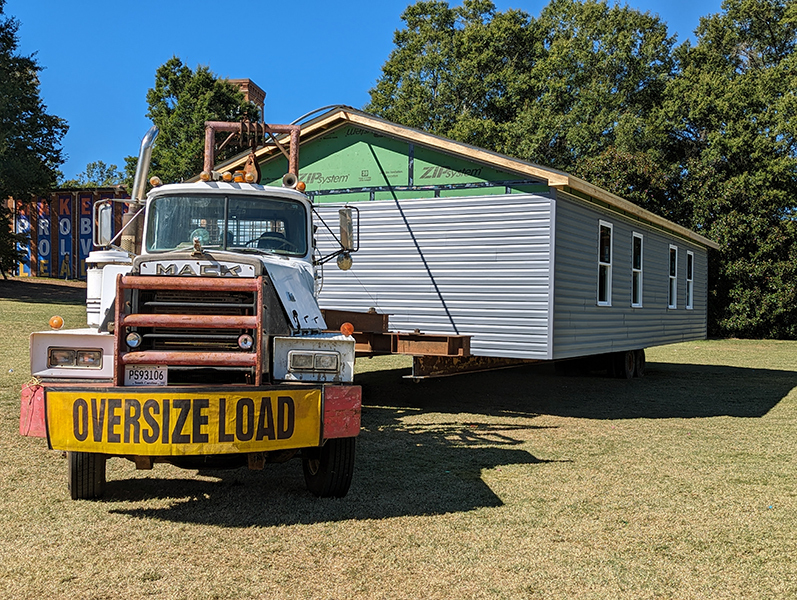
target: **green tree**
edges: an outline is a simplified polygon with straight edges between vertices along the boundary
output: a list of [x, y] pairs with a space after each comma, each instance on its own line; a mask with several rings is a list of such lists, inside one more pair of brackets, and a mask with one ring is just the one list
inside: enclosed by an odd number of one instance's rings
[[102, 161], [95, 161], [87, 164], [85, 170], [77, 175], [75, 179], [66, 180], [59, 186], [62, 188], [86, 188], [109, 187], [119, 185], [123, 182], [123, 176], [118, 169], [117, 165], [113, 164], [107, 165]]
[[668, 36], [666, 25], [656, 17], [632, 9], [595, 1], [553, 0], [536, 20], [521, 11], [498, 12], [489, 0], [464, 0], [463, 6], [451, 8], [446, 1], [418, 1], [401, 15], [407, 27], [395, 33], [396, 48], [387, 60], [366, 109], [384, 118], [546, 165], [575, 172], [583, 160], [615, 146], [624, 151], [638, 152], [656, 148], [648, 131], [652, 115], [661, 102], [666, 85], [673, 74], [672, 37]]
[[714, 334], [750, 337], [797, 337], [797, 231], [794, 220], [794, 207], [797, 190], [797, 61], [794, 52], [797, 41], [797, 4], [788, 0], [725, 0], [722, 13], [701, 19], [694, 48], [688, 43], [678, 49], [680, 75], [669, 84], [663, 109], [671, 126], [670, 154], [680, 173], [674, 194], [690, 216], [687, 225], [708, 235], [722, 246], [715, 265], [710, 324]]
[[674, 65], [672, 54], [674, 39], [668, 35], [666, 24], [657, 17], [626, 7], [593, 1], [553, 0], [534, 21], [543, 49], [528, 74], [531, 83], [518, 115], [510, 127], [504, 150], [514, 149], [514, 153], [529, 160], [579, 174], [579, 168], [584, 161], [614, 147], [626, 152], [640, 152], [656, 146], [650, 139], [651, 118], [660, 104], [668, 81], [672, 78]]
[[[243, 95], [237, 87], [212, 73], [208, 67], [200, 66], [193, 70], [183, 64], [179, 58], [173, 57], [157, 69], [155, 77], [155, 86], [147, 92], [148, 116], [158, 128], [160, 132], [153, 149], [151, 170], [152, 174], [159, 176], [164, 183], [178, 182], [196, 176], [202, 170], [204, 153], [204, 122], [210, 120], [228, 121], [255, 120], [258, 114], [257, 109], [252, 103], [246, 102]], [[131, 184], [137, 161], [136, 157], [127, 157], [126, 162], [126, 183]], [[222, 160], [236, 149], [226, 148], [217, 159]]]
[[25, 252], [19, 250], [20, 245], [25, 245], [29, 242], [30, 236], [29, 232], [23, 233], [14, 232], [9, 211], [4, 209], [0, 211], [0, 274], [7, 280], [7, 273], [13, 272], [20, 262], [26, 262], [27, 257]]
[[42, 70], [33, 56], [23, 56], [18, 53], [18, 21], [4, 14], [5, 0], [0, 0], [0, 263], [4, 269], [9, 269], [13, 263], [19, 259], [16, 248], [17, 238], [10, 231], [10, 217], [4, 201], [10, 197], [20, 200], [27, 200], [33, 195], [44, 194], [55, 185], [58, 174], [58, 167], [63, 161], [60, 142], [67, 129], [65, 121], [47, 113], [39, 94], [39, 84], [38, 73]]
[[518, 102], [527, 87], [522, 75], [528, 71], [535, 57], [534, 31], [529, 27], [529, 16], [521, 11], [496, 12], [494, 4], [487, 0], [465, 0], [462, 7], [451, 8], [446, 1], [431, 0], [418, 2], [408, 7], [401, 17], [407, 26], [394, 34], [396, 47], [383, 67], [381, 76], [370, 93], [372, 99], [365, 109], [386, 119], [441, 135], [496, 149], [500, 144], [504, 125], [516, 117]]

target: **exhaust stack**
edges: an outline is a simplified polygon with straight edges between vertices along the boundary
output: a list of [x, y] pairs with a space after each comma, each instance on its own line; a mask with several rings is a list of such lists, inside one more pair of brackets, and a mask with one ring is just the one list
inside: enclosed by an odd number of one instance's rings
[[131, 200], [136, 203], [142, 203], [146, 195], [146, 188], [147, 176], [150, 165], [153, 146], [159, 132], [158, 127], [153, 125], [148, 131], [142, 139], [132, 191], [131, 196]]

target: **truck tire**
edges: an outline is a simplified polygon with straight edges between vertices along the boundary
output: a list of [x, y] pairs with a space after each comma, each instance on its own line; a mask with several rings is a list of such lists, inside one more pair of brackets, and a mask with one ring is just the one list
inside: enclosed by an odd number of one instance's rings
[[321, 447], [303, 453], [303, 468], [306, 487], [313, 494], [318, 497], [333, 497], [342, 498], [347, 494], [352, 480], [355, 454], [355, 446], [356, 438], [346, 438], [330, 439]]
[[618, 352], [614, 354], [613, 366], [614, 376], [621, 379], [632, 379], [634, 376], [636, 368], [636, 352], [632, 350], [630, 351]]
[[72, 500], [100, 498], [104, 493], [106, 480], [106, 456], [102, 454], [79, 452], [67, 452], [68, 466], [68, 483]]

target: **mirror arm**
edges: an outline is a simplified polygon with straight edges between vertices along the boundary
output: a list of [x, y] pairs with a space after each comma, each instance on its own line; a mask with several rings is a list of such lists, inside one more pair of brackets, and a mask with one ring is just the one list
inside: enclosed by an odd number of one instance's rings
[[145, 211], [140, 209], [143, 205], [143, 203], [128, 203], [134, 206], [138, 206], [139, 209], [128, 222], [128, 223], [124, 225], [116, 235], [110, 240], [109, 245], [114, 245], [114, 242], [118, 240], [122, 235], [127, 228], [139, 218], [139, 216], [143, 215]]

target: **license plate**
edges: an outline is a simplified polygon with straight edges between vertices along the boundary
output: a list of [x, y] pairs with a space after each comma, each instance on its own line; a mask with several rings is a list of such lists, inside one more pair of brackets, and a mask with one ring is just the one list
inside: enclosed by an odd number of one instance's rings
[[125, 377], [124, 386], [164, 386], [168, 384], [168, 368], [164, 365], [129, 365], [125, 367]]

